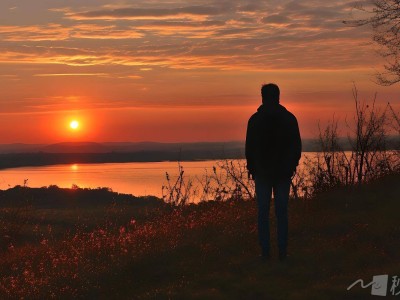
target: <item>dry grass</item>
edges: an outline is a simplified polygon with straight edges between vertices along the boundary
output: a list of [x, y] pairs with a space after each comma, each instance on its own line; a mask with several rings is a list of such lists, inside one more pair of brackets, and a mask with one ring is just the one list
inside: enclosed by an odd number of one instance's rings
[[[118, 209], [118, 204], [113, 204], [112, 213], [97, 215], [98, 226], [80, 226], [73, 228], [70, 217], [64, 225], [65, 233], [51, 234], [53, 223], [49, 222], [50, 227], [42, 226], [44, 234], [30, 233], [41, 238], [10, 247], [1, 256], [0, 298], [24, 299], [75, 298], [98, 299], [137, 299], [170, 298], [215, 299], [364, 299], [370, 292], [357, 287], [347, 292], [346, 287], [359, 278], [369, 281], [373, 275], [384, 274], [397, 275], [400, 266], [398, 258], [399, 241], [395, 238], [400, 232], [397, 215], [400, 204], [397, 200], [400, 191], [398, 184], [399, 176], [391, 176], [365, 186], [346, 188], [324, 194], [304, 202], [290, 201], [290, 256], [287, 262], [281, 263], [275, 259], [276, 253], [270, 262], [262, 263], [258, 258], [255, 202], [248, 201], [211, 202], [177, 208], [161, 206], [150, 209], [143, 214], [128, 218], [127, 209]], [[271, 239], [275, 248], [275, 234]]]

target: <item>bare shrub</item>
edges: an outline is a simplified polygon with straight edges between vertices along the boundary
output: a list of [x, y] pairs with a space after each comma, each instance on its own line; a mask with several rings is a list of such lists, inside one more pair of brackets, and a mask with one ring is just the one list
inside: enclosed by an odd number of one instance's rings
[[203, 193], [201, 199], [203, 200], [215, 200], [219, 201], [232, 200], [254, 199], [255, 195], [255, 190], [254, 183], [248, 176], [248, 172], [246, 166], [246, 162], [243, 160], [230, 160], [226, 159], [218, 162], [213, 167], [213, 173], [209, 175], [206, 173], [205, 181], [204, 179], [199, 182], [204, 182], [203, 187]]
[[[202, 178], [192, 178], [186, 176], [182, 165], [178, 161], [178, 177], [173, 181], [170, 174], [166, 172], [166, 184], [162, 186], [162, 197], [164, 201], [175, 206], [181, 206], [191, 202], [210, 201], [208, 200], [220, 201], [235, 200], [254, 199], [255, 195], [255, 191], [254, 182], [248, 176], [245, 160], [230, 160], [226, 159], [217, 162], [212, 168], [212, 173], [206, 169]], [[193, 180], [197, 179], [197, 183]]]
[[376, 106], [376, 94], [371, 104], [359, 99], [357, 88], [353, 87], [353, 95], [355, 106], [355, 114], [353, 118], [353, 123], [346, 121], [348, 131], [347, 138], [347, 142], [349, 146], [349, 151], [345, 151], [340, 139], [338, 129], [338, 122], [335, 118], [323, 129], [319, 128], [319, 134], [318, 141], [321, 152], [317, 153], [314, 159], [309, 159], [305, 161], [306, 176], [309, 177], [307, 181], [313, 194], [339, 186], [344, 186], [360, 184], [380, 177], [398, 171], [399, 157], [395, 151], [389, 151], [387, 145], [387, 140], [390, 128], [393, 124], [392, 119], [388, 116], [389, 104], [382, 110]]
[[165, 202], [170, 204], [174, 206], [182, 206], [188, 203], [188, 201], [196, 195], [196, 191], [193, 185], [193, 180], [190, 178], [186, 178], [183, 167], [179, 161], [178, 164], [178, 168], [179, 174], [174, 183], [168, 172], [166, 172], [166, 176], [167, 184], [162, 186], [162, 198]]

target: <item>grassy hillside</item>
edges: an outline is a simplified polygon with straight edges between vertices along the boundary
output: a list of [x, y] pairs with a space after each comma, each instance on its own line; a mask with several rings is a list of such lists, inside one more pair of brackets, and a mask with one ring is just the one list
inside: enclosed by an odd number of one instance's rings
[[[263, 262], [258, 257], [259, 252], [256, 227], [256, 207], [254, 201], [221, 203], [212, 202], [175, 209], [155, 204], [146, 209], [142, 206], [138, 209], [125, 202], [114, 201], [112, 205], [103, 203], [90, 210], [90, 206], [80, 209], [64, 207], [60, 209], [31, 206], [30, 211], [17, 215], [25, 221], [23, 231], [28, 242], [16, 244], [4, 251], [0, 259], [0, 298], [64, 298], [81, 297], [89, 299], [253, 299], [364, 299], [370, 296], [370, 288], [362, 289], [359, 285], [347, 292], [347, 287], [357, 279], [362, 278], [368, 284], [374, 275], [386, 274], [399, 275], [400, 224], [398, 218], [400, 211], [400, 176], [391, 176], [361, 187], [333, 191], [304, 202], [292, 200], [289, 209], [290, 227], [289, 256], [287, 261], [279, 262], [274, 251], [271, 261]], [[276, 249], [274, 230], [272, 234], [273, 249]], [[272, 217], [272, 229], [276, 225]]]

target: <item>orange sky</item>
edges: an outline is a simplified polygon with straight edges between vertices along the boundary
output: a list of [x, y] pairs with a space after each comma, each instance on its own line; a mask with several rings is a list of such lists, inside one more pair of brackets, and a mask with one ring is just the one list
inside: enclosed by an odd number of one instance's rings
[[[262, 83], [275, 82], [281, 87], [281, 102], [297, 116], [303, 137], [312, 137], [316, 135], [318, 121], [325, 122], [334, 114], [343, 120], [353, 114], [352, 86], [356, 84], [363, 99], [372, 99], [378, 92], [378, 105], [389, 101], [399, 110], [400, 86], [384, 87], [374, 84], [374, 73], [381, 70], [383, 63], [371, 41], [371, 29], [346, 27], [342, 22], [358, 14], [352, 8], [354, 1], [346, 0], [323, 1], [201, 0], [188, 2], [180, 0], [164, 1], [126, 0], [122, 1], [86, 0], [56, 1], [2, 0], [0, 6], [0, 143], [49, 143], [67, 141], [160, 141], [164, 142], [244, 140], [247, 120], [260, 104], [260, 88]], [[68, 126], [73, 118], [80, 122], [80, 130], [72, 131]]]

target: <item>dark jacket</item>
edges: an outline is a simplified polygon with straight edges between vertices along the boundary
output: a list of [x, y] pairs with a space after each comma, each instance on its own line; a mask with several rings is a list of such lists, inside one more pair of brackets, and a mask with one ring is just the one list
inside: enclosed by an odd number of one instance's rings
[[252, 115], [248, 122], [245, 151], [247, 162], [247, 168], [250, 174], [254, 176], [260, 176], [272, 179], [290, 178], [295, 171], [301, 156], [301, 141], [299, 129], [296, 117], [280, 104], [275, 104], [267, 105], [263, 104], [258, 109], [256, 113]]

